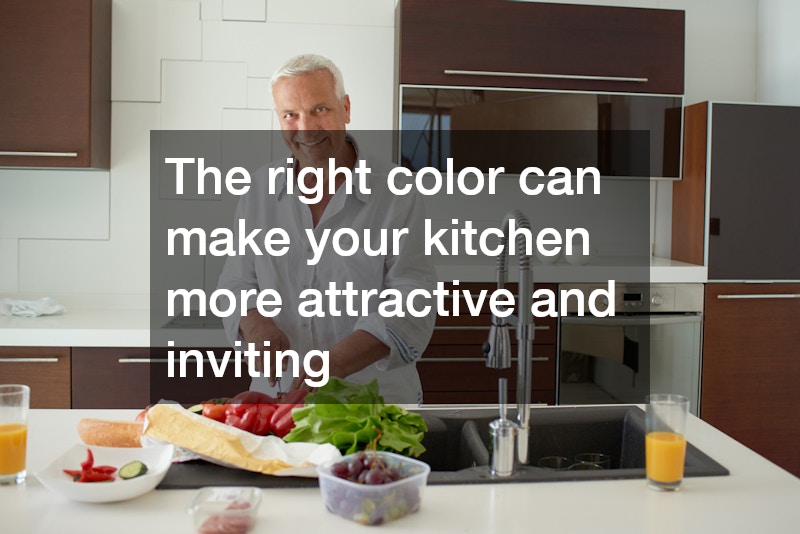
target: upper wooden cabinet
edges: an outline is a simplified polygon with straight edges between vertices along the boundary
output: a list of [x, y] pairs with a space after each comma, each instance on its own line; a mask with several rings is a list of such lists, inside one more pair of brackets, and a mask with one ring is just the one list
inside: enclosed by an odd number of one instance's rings
[[684, 93], [684, 11], [672, 10], [557, 4], [498, 0], [402, 0], [400, 10], [400, 84], [471, 86], [676, 94]]
[[95, 168], [110, 168], [110, 114], [111, 1], [107, 0], [7, 0], [3, 5], [3, 14], [0, 20], [0, 103], [0, 166]]
[[800, 142], [800, 106], [703, 102], [685, 108], [684, 127], [683, 180], [673, 186], [672, 259], [698, 264], [708, 263], [708, 280], [800, 280], [800, 258], [796, 238], [800, 233], [800, 182], [797, 178], [796, 152]]

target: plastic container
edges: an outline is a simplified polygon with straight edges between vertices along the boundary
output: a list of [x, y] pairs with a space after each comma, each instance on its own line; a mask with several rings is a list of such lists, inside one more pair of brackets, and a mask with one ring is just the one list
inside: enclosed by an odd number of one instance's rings
[[201, 534], [230, 533], [242, 534], [248, 532], [254, 527], [258, 508], [261, 500], [261, 490], [256, 487], [206, 487], [200, 489], [195, 496], [188, 510], [193, 519], [196, 531]]
[[396, 468], [403, 478], [390, 483], [373, 485], [353, 482], [332, 474], [333, 465], [339, 462], [351, 463], [360, 453], [348, 455], [339, 460], [318, 466], [319, 483], [325, 506], [332, 513], [365, 525], [376, 525], [397, 519], [418, 511], [431, 466], [423, 462], [393, 453], [379, 451], [366, 453], [370, 456], [375, 456], [384, 463], [387, 469]]

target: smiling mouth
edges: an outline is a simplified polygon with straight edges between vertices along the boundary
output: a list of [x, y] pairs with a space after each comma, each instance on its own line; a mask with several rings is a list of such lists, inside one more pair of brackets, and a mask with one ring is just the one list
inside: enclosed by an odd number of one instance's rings
[[316, 140], [306, 141], [298, 141], [298, 144], [306, 148], [313, 148], [318, 146], [324, 142], [326, 138], [323, 138], [325, 137]]

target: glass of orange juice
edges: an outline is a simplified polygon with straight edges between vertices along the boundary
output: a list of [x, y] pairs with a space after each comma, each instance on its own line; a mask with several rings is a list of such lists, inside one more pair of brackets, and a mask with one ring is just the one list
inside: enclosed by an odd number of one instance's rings
[[688, 413], [689, 399], [684, 396], [673, 394], [655, 394], [647, 397], [646, 416], [645, 454], [646, 473], [649, 487], [663, 491], [674, 491], [679, 489], [683, 480], [686, 449], [685, 426]]
[[29, 406], [30, 388], [25, 385], [0, 385], [0, 485], [19, 484], [25, 482], [26, 472], [27, 420]]

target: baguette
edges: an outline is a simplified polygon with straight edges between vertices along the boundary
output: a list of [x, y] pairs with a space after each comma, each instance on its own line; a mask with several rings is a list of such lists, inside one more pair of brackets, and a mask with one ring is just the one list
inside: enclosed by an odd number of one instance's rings
[[112, 447], [141, 447], [141, 438], [143, 431], [143, 423], [134, 421], [121, 421], [84, 418], [79, 421], [78, 426], [78, 433], [82, 441], [88, 445]]

